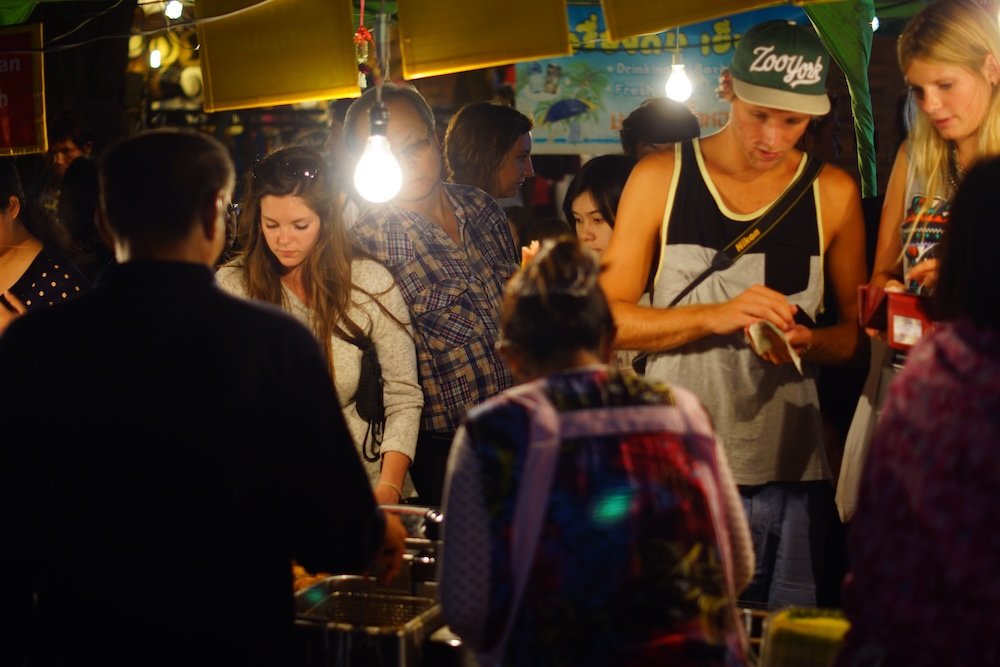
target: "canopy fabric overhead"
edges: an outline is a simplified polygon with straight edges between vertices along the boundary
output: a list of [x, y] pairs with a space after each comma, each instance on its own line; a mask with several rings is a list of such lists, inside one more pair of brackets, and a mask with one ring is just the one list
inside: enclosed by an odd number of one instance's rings
[[439, 0], [398, 0], [400, 46], [404, 78], [410, 79], [542, 58], [571, 55], [566, 0], [476, 0], [465, 7]]
[[633, 36], [660, 32], [671, 28], [709, 20], [728, 15], [780, 4], [812, 5], [809, 0], [791, 3], [780, 0], [702, 0], [698, 2], [690, 0], [660, 0], [654, 3], [647, 0], [600, 0], [609, 34], [612, 39], [618, 40]]
[[[565, 0], [478, 0], [476, 11], [457, 11], [453, 5], [435, 0], [399, 0], [398, 5], [403, 75], [409, 79], [507, 63], [571, 54]], [[871, 22], [875, 14], [874, 0], [800, 1], [832, 57], [844, 71], [850, 93], [855, 129], [862, 194], [866, 197], [877, 195], [873, 118], [868, 77], [872, 40]], [[678, 26], [783, 3], [770, 0], [705, 0], [701, 2], [686, 0], [600, 0], [609, 36], [615, 40], [663, 31]]]
[[37, 3], [37, 0], [0, 0], [0, 26], [11, 26], [23, 23], [27, 20]]
[[851, 96], [851, 100], [858, 154], [857, 158], [863, 197], [872, 197], [877, 195], [874, 137], [874, 120], [871, 101], [868, 73], [872, 44], [871, 22], [875, 15], [874, 0], [852, 0], [851, 2], [809, 3], [804, 8], [823, 42], [844, 73]]
[[198, 23], [197, 29], [204, 86], [204, 108], [206, 112], [251, 108], [315, 100], [359, 96], [357, 61], [353, 40], [354, 28], [350, 3], [346, 0], [288, 0], [255, 6], [254, 0], [198, 0], [194, 8], [199, 19], [227, 15], [222, 20]]
[[[843, 0], [830, 2], [796, 2], [803, 7], [831, 55], [844, 72], [851, 95], [858, 150], [858, 162], [863, 197], [871, 197], [877, 194], [874, 136], [874, 124], [867, 73], [871, 54], [872, 35], [871, 22], [875, 15], [874, 0]], [[666, 30], [678, 26], [783, 3], [766, 0], [704, 0], [698, 3], [687, 0], [664, 0], [654, 3], [647, 0], [601, 0], [608, 32], [614, 40]]]

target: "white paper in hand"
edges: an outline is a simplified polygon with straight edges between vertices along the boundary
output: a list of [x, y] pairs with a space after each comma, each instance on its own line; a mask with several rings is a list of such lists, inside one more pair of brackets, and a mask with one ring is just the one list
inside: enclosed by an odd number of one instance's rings
[[772, 349], [773, 344], [772, 339], [780, 341], [783, 345], [799, 373], [802, 374], [801, 358], [788, 341], [783, 332], [770, 322], [762, 320], [750, 325], [746, 331], [756, 352], [762, 356]]

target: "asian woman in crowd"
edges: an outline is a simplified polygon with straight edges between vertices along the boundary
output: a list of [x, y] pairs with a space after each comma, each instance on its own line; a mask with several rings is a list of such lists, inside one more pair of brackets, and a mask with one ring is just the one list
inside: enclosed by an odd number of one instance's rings
[[[582, 245], [600, 256], [608, 246], [614, 225], [619, 201], [623, 190], [637, 159], [629, 155], [609, 154], [592, 158], [583, 164], [570, 183], [563, 204], [564, 215], [573, 227], [577, 237]], [[617, 350], [615, 354], [617, 364], [623, 373], [635, 373], [633, 365], [639, 354], [633, 350]], [[649, 305], [648, 292], [641, 297], [639, 303]]]
[[583, 164], [570, 183], [563, 205], [564, 216], [574, 228], [577, 236], [583, 245], [600, 255], [607, 247], [614, 225], [618, 203], [627, 180], [637, 160], [627, 155], [610, 154], [592, 158]]

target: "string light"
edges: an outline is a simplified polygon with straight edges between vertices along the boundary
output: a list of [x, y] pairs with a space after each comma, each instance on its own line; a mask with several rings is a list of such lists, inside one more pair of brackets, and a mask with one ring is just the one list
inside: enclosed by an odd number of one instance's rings
[[151, 69], [156, 69], [160, 68], [162, 61], [160, 49], [154, 49], [150, 51], [149, 60], [149, 65]]
[[183, 4], [178, 0], [170, 0], [165, 6], [164, 13], [167, 18], [173, 20], [179, 19], [183, 13]]
[[675, 28], [675, 48], [672, 58], [671, 73], [667, 80], [665, 87], [665, 93], [667, 97], [679, 102], [684, 102], [688, 100], [692, 93], [693, 87], [686, 73], [684, 65], [681, 60], [679, 26]]
[[383, 203], [390, 200], [398, 194], [402, 185], [402, 173], [398, 162], [392, 152], [387, 135], [389, 114], [381, 98], [382, 83], [388, 76], [389, 59], [386, 51], [387, 17], [383, 8], [380, 18], [379, 38], [382, 48], [381, 60], [383, 67], [383, 75], [376, 85], [376, 100], [369, 113], [370, 121], [370, 133], [363, 153], [357, 164], [354, 175], [354, 185], [360, 195], [365, 199], [373, 203]]

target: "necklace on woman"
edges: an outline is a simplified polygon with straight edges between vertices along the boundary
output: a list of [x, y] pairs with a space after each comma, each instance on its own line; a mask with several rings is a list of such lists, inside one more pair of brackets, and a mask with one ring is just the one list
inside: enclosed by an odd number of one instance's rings
[[951, 194], [954, 195], [957, 191], [960, 183], [964, 174], [964, 170], [959, 162], [957, 146], [953, 143], [950, 147], [948, 157], [948, 177], [951, 188]]

